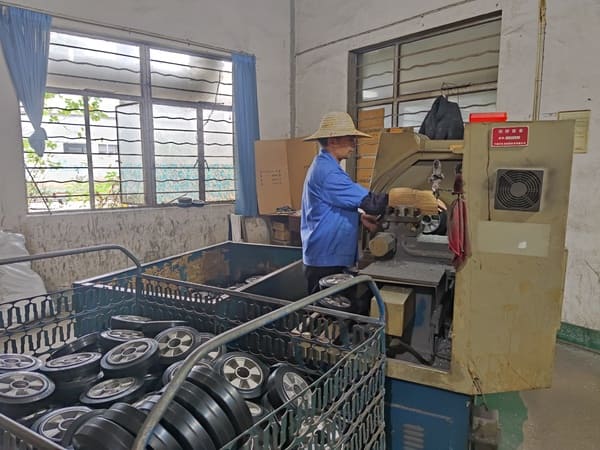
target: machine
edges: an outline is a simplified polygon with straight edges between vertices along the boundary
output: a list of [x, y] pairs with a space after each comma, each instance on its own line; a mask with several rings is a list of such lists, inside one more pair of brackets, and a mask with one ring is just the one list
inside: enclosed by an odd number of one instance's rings
[[[510, 123], [475, 123], [466, 125], [464, 141], [434, 141], [410, 131], [382, 134], [374, 168], [371, 190], [388, 192], [392, 187], [406, 188], [403, 202], [388, 210], [377, 233], [362, 235], [360, 273], [369, 275], [377, 281], [386, 303], [387, 313], [388, 375], [387, 396], [388, 449], [468, 449], [474, 395], [541, 388], [551, 385], [556, 333], [560, 323], [566, 260], [565, 237], [573, 146], [574, 123], [563, 121]], [[448, 234], [455, 249], [460, 246], [459, 256], [449, 250]]]

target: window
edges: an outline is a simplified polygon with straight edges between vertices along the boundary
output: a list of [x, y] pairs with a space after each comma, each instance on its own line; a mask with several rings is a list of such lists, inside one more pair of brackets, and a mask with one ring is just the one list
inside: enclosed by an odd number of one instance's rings
[[120, 42], [62, 32], [51, 32], [48, 72], [43, 124], [48, 136], [45, 153], [41, 158], [33, 152], [26, 139], [33, 130], [22, 107], [21, 112], [28, 206], [29, 211], [113, 208], [169, 204], [184, 196], [211, 202], [235, 200], [232, 107], [232, 64], [229, 60], [208, 55], [189, 54], [140, 44]]
[[356, 118], [360, 110], [384, 109], [384, 127], [413, 127], [418, 129], [436, 97], [443, 93], [451, 100], [459, 104], [465, 121], [471, 112], [495, 110], [500, 38], [500, 18], [495, 16], [437, 31], [424, 36], [410, 37], [369, 49], [359, 50], [351, 54], [354, 70], [350, 78], [351, 88], [355, 93], [353, 111]]

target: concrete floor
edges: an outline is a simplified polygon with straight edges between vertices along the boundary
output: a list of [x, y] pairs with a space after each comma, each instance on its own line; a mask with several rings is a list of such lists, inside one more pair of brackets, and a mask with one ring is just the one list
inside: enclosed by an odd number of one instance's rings
[[490, 407], [499, 409], [502, 434], [500, 450], [600, 450], [600, 354], [565, 344], [557, 344], [555, 367], [552, 387], [547, 389], [515, 393], [500, 394], [488, 397], [487, 402]]

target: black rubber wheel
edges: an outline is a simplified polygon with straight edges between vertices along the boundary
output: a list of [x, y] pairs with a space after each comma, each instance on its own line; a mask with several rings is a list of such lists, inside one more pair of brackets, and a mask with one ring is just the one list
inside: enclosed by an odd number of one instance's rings
[[[188, 450], [216, 450], [216, 447], [210, 436], [193, 415], [187, 409], [176, 402], [172, 402], [168, 405], [160, 422], [176, 439], [183, 449]], [[159, 400], [160, 395], [152, 395], [135, 404], [138, 409], [149, 412]]]
[[85, 352], [95, 352], [100, 351], [100, 349], [98, 340], [100, 332], [93, 332], [80, 337], [72, 342], [68, 343], [57, 349], [51, 352], [48, 359], [53, 359], [74, 353]]
[[44, 375], [36, 372], [10, 372], [0, 375], [0, 412], [12, 418], [19, 418], [27, 416], [43, 408], [47, 404], [50, 397], [54, 392], [55, 386], [53, 382]]
[[117, 315], [111, 317], [110, 324], [110, 329], [124, 329], [142, 331], [144, 323], [152, 321], [151, 319], [143, 316], [131, 315]]
[[[303, 373], [288, 365], [281, 364], [271, 373], [267, 382], [267, 388], [266, 397], [275, 410], [285, 404], [289, 404], [293, 408], [309, 409], [312, 404], [312, 393], [309, 389], [310, 382]], [[300, 396], [297, 395], [304, 391], [307, 391]]]
[[91, 375], [87, 377], [75, 379], [71, 381], [62, 381], [56, 384], [56, 386], [53, 398], [62, 405], [69, 406], [79, 401], [81, 394], [87, 391], [92, 386], [100, 382], [103, 377], [103, 373], [99, 371], [99, 373]]
[[[109, 409], [104, 412], [103, 417], [119, 425], [135, 437], [138, 433], [146, 418], [146, 414], [143, 412], [125, 403], [116, 403]], [[156, 426], [145, 448], [149, 450], [182, 450], [182, 448], [171, 434], [159, 423]]]
[[161, 321], [151, 321], [145, 322], [142, 326], [141, 330], [146, 337], [154, 338], [157, 334], [167, 329], [179, 326], [186, 326], [188, 322], [181, 320], [163, 320]]
[[55, 408], [51, 406], [51, 402], [48, 402], [46, 406], [44, 406], [42, 410], [38, 410], [27, 416], [16, 419], [15, 420], [22, 425], [30, 429], [40, 418], [54, 410]]
[[221, 448], [235, 438], [237, 434], [231, 422], [226, 414], [212, 397], [194, 384], [185, 380], [176, 393], [175, 399], [178, 403], [186, 408], [201, 424], [211, 437], [217, 448]]
[[46, 438], [57, 443], [61, 442], [70, 425], [79, 417], [90, 411], [90, 408], [83, 406], [74, 406], [53, 410], [51, 411], [40, 418], [32, 425], [31, 429]]
[[241, 352], [232, 352], [222, 356], [215, 361], [215, 370], [229, 383], [238, 390], [244, 399], [252, 400], [260, 397], [263, 393], [265, 389], [269, 371], [268, 367], [257, 358], [249, 354]]
[[143, 377], [158, 362], [159, 354], [159, 349], [158, 344], [155, 340], [147, 338], [142, 338], [129, 341], [116, 346], [103, 356], [101, 362], [101, 368], [107, 378], [114, 378], [130, 376]]
[[354, 276], [350, 274], [342, 273], [330, 275], [324, 277], [319, 280], [319, 284], [320, 290], [323, 290], [341, 283], [352, 279]]
[[186, 379], [202, 389], [213, 398], [227, 415], [234, 427], [237, 435], [241, 434], [253, 425], [253, 421], [249, 409], [240, 393], [230, 384], [216, 374], [215, 371], [201, 366], [195, 366]]
[[42, 361], [38, 358], [29, 355], [10, 353], [0, 354], [0, 374], [11, 372], [20, 371], [33, 372], [38, 370], [42, 366]]
[[61, 442], [62, 446], [68, 449], [72, 449], [72, 440], [74, 433], [78, 431], [80, 427], [84, 425], [88, 421], [92, 418], [101, 415], [106, 410], [100, 409], [92, 410], [78, 417], [74, 420], [70, 424], [63, 435]]
[[[245, 401], [248, 407], [252, 416], [253, 422], [255, 424], [259, 423], [261, 420], [273, 411], [273, 409], [269, 402], [264, 400], [260, 402]], [[262, 427], [266, 426], [266, 422]]]
[[[221, 345], [223, 346], [218, 347], [214, 350], [208, 353], [207, 357], [205, 359], [212, 361], [217, 359], [226, 353], [227, 353], [227, 349], [225, 345]], [[200, 339], [200, 344], [203, 344], [216, 336], [212, 333], [202, 332], [198, 334]]]
[[141, 331], [124, 329], [109, 329], [111, 330], [106, 330], [100, 333], [99, 338], [99, 344], [103, 351], [104, 354], [116, 346], [128, 341], [136, 339], [144, 338], [145, 336]]
[[158, 342], [159, 350], [159, 363], [164, 366], [167, 366], [188, 357], [191, 353], [200, 343], [200, 339], [198, 331], [193, 328], [185, 326], [177, 326], [165, 330], [157, 334], [154, 339]]
[[80, 427], [73, 435], [72, 441], [75, 449], [80, 450], [130, 450], [135, 439], [130, 433], [115, 423], [103, 417], [103, 414], [91, 418]]
[[334, 295], [332, 296], [324, 297], [317, 302], [318, 306], [339, 311], [348, 312], [352, 312], [352, 304], [351, 300], [344, 296], [340, 295]]
[[144, 391], [144, 383], [142, 378], [126, 377], [106, 380], [92, 386], [84, 393], [80, 397], [80, 402], [85, 405], [94, 408], [105, 408], [117, 402], [128, 402], [135, 401], [143, 395]]
[[[184, 364], [185, 360], [179, 361], [173, 364], [166, 368], [162, 375], [162, 383], [165, 387], [172, 379], [175, 374], [178, 370], [181, 365]], [[212, 366], [208, 360], [202, 360], [195, 364], [194, 367], [201, 366], [205, 367], [212, 370]]]
[[40, 371], [57, 383], [64, 381], [72, 380], [78, 378], [86, 378], [98, 373], [100, 370], [100, 361], [102, 357], [102, 353], [90, 352], [79, 352], [49, 360], [40, 368]]

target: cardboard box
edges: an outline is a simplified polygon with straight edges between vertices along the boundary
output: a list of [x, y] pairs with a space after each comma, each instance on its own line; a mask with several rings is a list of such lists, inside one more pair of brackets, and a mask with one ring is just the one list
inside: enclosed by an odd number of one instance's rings
[[286, 223], [285, 222], [277, 221], [272, 221], [271, 224], [272, 229], [275, 231], [287, 231], [288, 229], [288, 227]]
[[[386, 315], [386, 335], [401, 337], [412, 319], [414, 312], [414, 305], [415, 297], [414, 292], [411, 288], [407, 288], [399, 286], [389, 285], [385, 285], [380, 290], [385, 305]], [[373, 317], [379, 317], [379, 311], [376, 300], [373, 298], [371, 302], [370, 315]]]
[[291, 241], [291, 234], [289, 230], [277, 230], [273, 229], [272, 232], [272, 239], [278, 241], [284, 241], [286, 242]]
[[301, 200], [303, 185], [307, 170], [318, 151], [318, 144], [314, 142], [306, 142], [299, 139], [289, 139], [285, 140], [264, 140], [255, 142], [256, 180], [259, 213], [264, 215], [269, 214], [274, 214], [278, 208], [287, 206], [298, 211], [301, 207]]

